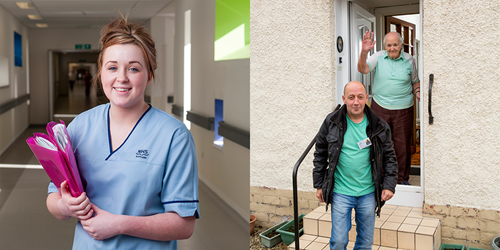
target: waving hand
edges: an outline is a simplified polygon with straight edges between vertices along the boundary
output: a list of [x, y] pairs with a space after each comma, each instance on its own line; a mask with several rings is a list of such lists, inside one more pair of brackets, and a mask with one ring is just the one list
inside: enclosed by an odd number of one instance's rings
[[364, 51], [368, 52], [372, 50], [373, 49], [376, 42], [374, 39], [374, 33], [370, 31], [366, 31], [366, 32], [363, 36], [362, 47], [362, 51]]

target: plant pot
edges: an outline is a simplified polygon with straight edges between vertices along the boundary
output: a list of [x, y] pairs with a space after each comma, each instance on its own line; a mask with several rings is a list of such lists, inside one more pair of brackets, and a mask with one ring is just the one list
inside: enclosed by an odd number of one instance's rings
[[250, 214], [250, 235], [252, 235], [254, 231], [255, 222], [256, 220], [256, 216], [252, 214]]
[[440, 248], [438, 249], [440, 250], [451, 249], [456, 250], [454, 249], [459, 250], [465, 250], [465, 246], [460, 244], [441, 244]]
[[468, 247], [467, 250], [488, 250], [486, 249], [472, 247]]
[[[284, 243], [284, 244], [289, 245], [295, 240], [295, 234], [287, 231], [293, 224], [294, 226], [294, 220], [292, 219], [293, 220], [289, 221], [277, 230], [277, 232], [279, 232]], [[299, 221], [303, 219], [303, 217], [307, 214], [303, 214], [299, 215]], [[299, 238], [303, 233], [303, 229], [302, 227], [299, 231]]]
[[491, 244], [491, 246], [492, 250], [500, 250], [500, 246], [499, 248], [500, 242], [500, 236], [495, 237], [492, 241]]
[[274, 246], [282, 241], [281, 236], [279, 233], [276, 235], [272, 237], [267, 237], [272, 231], [276, 230], [281, 227], [289, 221], [284, 221], [272, 227], [261, 233], [260, 234], [261, 240], [261, 244], [269, 248]]

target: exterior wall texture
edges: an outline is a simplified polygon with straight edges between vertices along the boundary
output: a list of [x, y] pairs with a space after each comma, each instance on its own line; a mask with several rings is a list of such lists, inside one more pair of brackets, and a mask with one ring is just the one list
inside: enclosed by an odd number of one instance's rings
[[[293, 190], [288, 190], [264, 187], [251, 187], [250, 190], [251, 193], [250, 198], [250, 213], [255, 215], [257, 218], [256, 224], [266, 228], [269, 228], [283, 221], [292, 219], [294, 214], [293, 201]], [[299, 215], [303, 213], [307, 214], [319, 206], [320, 204], [317, 199], [314, 192], [310, 192], [298, 191], [298, 198], [299, 196], [298, 205], [299, 209], [298, 213]]]
[[[500, 144], [494, 142], [500, 137], [500, 131], [498, 125], [500, 121], [499, 106], [495, 104], [493, 95], [497, 92], [500, 69], [497, 62], [500, 52], [496, 48], [500, 34], [498, 13], [496, 9], [500, 8], [500, 1], [446, 1], [424, 0], [423, 37], [424, 82], [423, 90], [428, 90], [429, 74], [434, 74], [434, 82], [432, 90], [432, 113], [434, 117], [434, 125], [428, 125], [428, 114], [424, 115], [425, 143], [424, 147], [425, 177], [425, 200], [427, 204], [448, 205], [500, 210], [500, 202], [498, 188], [500, 181], [500, 175], [491, 173], [498, 173], [500, 169]], [[428, 110], [427, 92], [424, 98], [424, 110]]]
[[490, 243], [494, 237], [500, 235], [500, 228], [499, 224], [500, 218], [500, 211], [490, 210], [484, 210], [473, 208], [445, 205], [434, 205], [424, 204], [423, 210], [423, 215], [440, 219], [442, 227], [441, 228], [441, 238], [443, 243], [459, 244], [463, 244], [469, 247], [477, 247], [486, 249], [490, 249]]
[[[251, 0], [251, 31], [250, 88], [250, 106], [251, 112], [250, 125], [251, 131], [250, 174], [252, 187], [267, 187], [282, 190], [291, 190], [293, 166], [314, 137], [327, 114], [333, 110], [334, 103], [335, 55], [335, 39], [333, 9], [333, 1], [311, 1], [307, 0], [281, 1]], [[299, 191], [313, 191], [312, 180], [312, 160], [313, 150], [304, 161], [299, 171]]]
[[425, 165], [425, 197], [424, 212], [438, 216], [441, 220], [443, 228], [443, 242], [457, 242], [471, 246], [476, 243], [486, 248], [493, 238], [500, 234], [500, 219], [498, 215], [500, 208], [498, 185], [500, 181], [500, 145], [495, 142], [500, 136], [499, 124], [500, 120], [499, 107], [495, 102], [500, 71], [497, 61], [500, 55], [498, 45], [500, 14], [497, 10], [500, 8], [500, 1], [457, 1], [423, 0], [423, 56], [424, 72], [422, 90], [424, 94], [424, 111], [428, 110], [428, 97], [429, 75], [434, 73], [434, 81], [432, 89], [432, 114], [434, 118], [434, 125], [429, 125], [427, 112], [424, 112], [424, 134], [423, 157]]

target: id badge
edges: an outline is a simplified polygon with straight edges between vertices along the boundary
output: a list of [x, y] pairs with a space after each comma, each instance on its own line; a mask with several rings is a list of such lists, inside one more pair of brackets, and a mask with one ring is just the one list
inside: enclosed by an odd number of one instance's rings
[[358, 142], [357, 143], [360, 150], [365, 148], [371, 146], [372, 144], [369, 138], [366, 138]]

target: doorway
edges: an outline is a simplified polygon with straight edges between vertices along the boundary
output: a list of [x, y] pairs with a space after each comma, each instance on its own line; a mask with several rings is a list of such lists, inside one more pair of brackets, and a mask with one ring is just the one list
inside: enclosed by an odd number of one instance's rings
[[98, 51], [81, 51], [76, 50], [72, 51], [50, 51], [49, 54], [50, 102], [50, 119], [56, 121], [63, 120], [67, 125], [75, 117], [79, 114], [100, 104], [108, 102], [101, 89], [97, 89], [92, 83], [93, 78], [97, 72], [97, 65]]
[[[357, 64], [361, 47], [362, 36], [368, 29], [375, 33], [376, 44], [374, 49], [370, 54], [383, 49], [383, 39], [386, 33], [392, 31], [397, 31], [405, 38], [404, 49], [415, 57], [421, 81], [423, 76], [421, 55], [421, 4], [419, 0], [404, 0], [396, 2], [392, 5], [388, 5], [387, 1], [377, 0], [359, 0], [349, 1], [345, 0], [336, 2], [336, 36], [344, 37], [344, 43], [349, 55], [348, 60], [337, 60], [337, 90], [336, 97], [341, 96], [344, 84], [353, 80], [363, 82], [369, 94], [369, 103], [371, 103], [372, 95], [373, 73], [364, 75], [357, 71]], [[411, 186], [403, 185], [397, 185], [395, 195], [388, 204], [418, 207], [423, 205], [424, 165], [421, 157], [415, 158], [410, 171], [410, 180]], [[419, 153], [424, 151], [418, 146], [423, 140], [423, 135], [420, 130], [420, 126], [422, 114], [422, 103], [415, 101], [416, 114], [414, 118], [413, 140], [412, 144], [413, 152]], [[338, 58], [343, 54], [339, 52]], [[345, 67], [348, 67], [347, 73]]]

